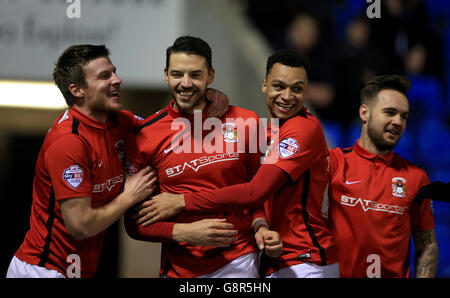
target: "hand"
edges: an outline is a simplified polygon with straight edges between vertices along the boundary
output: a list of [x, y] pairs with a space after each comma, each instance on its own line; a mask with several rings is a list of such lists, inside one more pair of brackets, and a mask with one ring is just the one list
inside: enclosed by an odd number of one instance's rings
[[226, 113], [228, 111], [229, 107], [229, 100], [227, 96], [223, 93], [217, 90], [212, 88], [208, 88], [207, 90], [206, 97], [212, 104], [210, 106], [207, 112], [207, 116], [210, 117], [220, 117]]
[[129, 205], [131, 206], [143, 200], [149, 196], [156, 188], [157, 182], [157, 178], [155, 170], [152, 170], [152, 166], [148, 166], [140, 170], [136, 175], [126, 177], [123, 193], [124, 197], [127, 198]]
[[160, 220], [163, 220], [171, 217], [181, 212], [185, 209], [184, 194], [177, 194], [163, 193], [153, 197], [151, 200], [142, 202], [136, 209], [134, 215], [133, 213], [132, 219], [135, 220], [137, 224], [141, 224], [144, 226], [146, 226]]
[[260, 250], [264, 250], [265, 253], [270, 257], [277, 257], [281, 255], [283, 248], [282, 242], [278, 232], [270, 230], [265, 226], [260, 226], [258, 230], [255, 234], [255, 239]]
[[226, 219], [219, 219], [206, 219], [186, 224], [176, 223], [173, 228], [173, 240], [180, 242], [187, 242], [193, 245], [204, 246], [226, 247], [237, 240], [236, 236], [238, 232], [234, 228], [233, 224], [226, 222]]

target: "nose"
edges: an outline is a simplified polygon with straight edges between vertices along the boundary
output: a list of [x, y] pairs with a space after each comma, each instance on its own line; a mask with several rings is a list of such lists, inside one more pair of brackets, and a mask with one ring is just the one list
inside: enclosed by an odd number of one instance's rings
[[189, 74], [185, 73], [181, 82], [181, 86], [184, 88], [190, 88], [192, 86], [192, 82], [190, 77]]
[[113, 74], [112, 72], [112, 84], [114, 85], [118, 85], [116, 84], [121, 85], [122, 83], [122, 81], [120, 77], [114, 72]]
[[292, 93], [290, 89], [291, 88], [287, 88], [283, 90], [281, 94], [281, 98], [286, 101], [290, 101], [288, 100], [292, 99]]

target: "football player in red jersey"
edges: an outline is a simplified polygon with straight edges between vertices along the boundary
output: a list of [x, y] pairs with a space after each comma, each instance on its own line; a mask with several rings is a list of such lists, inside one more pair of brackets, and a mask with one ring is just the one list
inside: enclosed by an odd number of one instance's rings
[[59, 58], [53, 73], [54, 79], [64, 96], [69, 107], [54, 123], [47, 135], [38, 157], [33, 184], [33, 198], [29, 229], [22, 244], [15, 254], [7, 272], [7, 277], [65, 277], [69, 274], [74, 277], [91, 277], [95, 273], [99, 259], [104, 231], [112, 224], [131, 206], [147, 197], [155, 189], [156, 177], [150, 167], [145, 168], [133, 177], [125, 179], [122, 168], [121, 159], [124, 140], [129, 130], [138, 125], [141, 121], [129, 112], [121, 110], [119, 92], [122, 81], [116, 74], [116, 69], [109, 58], [109, 50], [103, 46], [81, 45], [69, 47]]
[[[259, 167], [260, 157], [258, 151], [250, 152], [251, 133], [257, 132], [258, 116], [254, 112], [233, 106], [219, 119], [215, 119], [220, 129], [203, 129], [211, 119], [205, 115], [210, 106], [206, 100], [206, 87], [214, 81], [214, 71], [211, 61], [211, 50], [208, 44], [200, 38], [189, 36], [183, 36], [176, 39], [173, 45], [167, 49], [165, 74], [172, 100], [166, 108], [147, 118], [136, 132], [135, 139], [127, 149], [132, 170], [150, 164], [157, 170], [159, 186], [162, 191], [177, 193], [186, 193], [208, 189], [214, 189], [230, 185], [249, 181]], [[258, 277], [258, 256], [255, 237], [261, 241], [268, 239], [274, 242], [274, 250], [280, 250], [281, 246], [278, 233], [268, 230], [264, 223], [264, 210], [245, 210], [240, 207], [228, 212], [220, 210], [206, 214], [183, 214], [164, 222], [157, 222], [147, 226], [143, 226], [131, 220], [131, 212], [126, 216], [125, 220], [127, 232], [131, 237], [139, 240], [163, 242], [160, 273], [161, 277]], [[237, 126], [238, 120], [250, 121], [256, 124], [243, 134], [232, 128]], [[215, 146], [202, 141], [211, 135], [215, 141]], [[196, 125], [200, 125], [200, 139], [196, 135]], [[241, 152], [237, 149], [239, 144], [245, 145], [245, 150]], [[174, 142], [183, 133], [182, 144]], [[137, 217], [147, 206], [143, 203]], [[177, 124], [182, 122], [185, 126], [181, 130]], [[224, 151], [216, 151], [217, 146], [221, 147]]]
[[[182, 211], [204, 211], [231, 210], [244, 207], [248, 208], [264, 205], [270, 228], [279, 232], [283, 243], [283, 251], [280, 256], [269, 254], [261, 260], [261, 271], [263, 275], [271, 277], [339, 277], [339, 266], [337, 262], [337, 253], [327, 221], [327, 202], [324, 197], [329, 179], [327, 156], [328, 152], [322, 128], [318, 121], [303, 105], [308, 93], [308, 84], [307, 73], [308, 63], [304, 57], [294, 51], [282, 50], [270, 56], [267, 61], [266, 74], [262, 87], [271, 116], [280, 120], [279, 126], [268, 129], [269, 134], [270, 151], [258, 171], [249, 183], [235, 185], [216, 190], [209, 190], [180, 195], [164, 193], [145, 203], [149, 206], [142, 220], [151, 222], [171, 216]], [[269, 249], [273, 244], [268, 238], [262, 245]], [[270, 142], [278, 138], [280, 142]]]
[[361, 104], [359, 112], [362, 123], [361, 135], [352, 148], [342, 149], [338, 148], [330, 150], [330, 165], [331, 181], [329, 190], [330, 198], [330, 223], [338, 250], [341, 273], [341, 277], [409, 277], [409, 250], [411, 232], [415, 243], [415, 268], [417, 277], [435, 277], [437, 268], [438, 249], [434, 227], [434, 220], [431, 207], [431, 202], [428, 197], [420, 204], [413, 201], [422, 186], [429, 184], [429, 179], [423, 170], [393, 152], [405, 129], [409, 113], [409, 103], [406, 95], [410, 87], [410, 81], [405, 77], [393, 75], [375, 77], [361, 91]]

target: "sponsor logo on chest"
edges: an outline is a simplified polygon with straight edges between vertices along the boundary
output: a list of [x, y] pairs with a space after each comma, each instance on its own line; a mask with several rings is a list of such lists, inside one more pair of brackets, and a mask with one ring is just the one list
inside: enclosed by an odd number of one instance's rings
[[187, 170], [190, 169], [197, 173], [201, 167], [210, 166], [219, 162], [227, 162], [237, 160], [239, 160], [239, 153], [222, 153], [213, 155], [205, 156], [200, 157], [169, 168], [165, 170], [167, 177], [173, 177], [182, 174]]
[[376, 201], [369, 200], [360, 198], [356, 198], [344, 195], [342, 195], [340, 200], [340, 204], [343, 205], [356, 208], [360, 207], [365, 212], [370, 210], [380, 212], [384, 212], [398, 214], [403, 215], [408, 208], [408, 206], [403, 206], [392, 204], [384, 203], [380, 203]]

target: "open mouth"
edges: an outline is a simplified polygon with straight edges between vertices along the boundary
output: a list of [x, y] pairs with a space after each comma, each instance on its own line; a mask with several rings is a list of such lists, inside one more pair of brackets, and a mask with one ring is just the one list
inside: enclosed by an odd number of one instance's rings
[[280, 102], [275, 102], [275, 104], [281, 112], [286, 113], [290, 111], [294, 106], [294, 104], [289, 104], [291, 105], [286, 104], [278, 103]]
[[386, 132], [390, 135], [395, 137], [399, 136], [401, 131], [399, 130], [401, 129], [392, 128], [388, 128], [390, 129], [386, 129], [385, 132]]
[[184, 101], [188, 101], [196, 92], [197, 91], [189, 91], [181, 90], [177, 90], [177, 93], [180, 99], [180, 100]]

